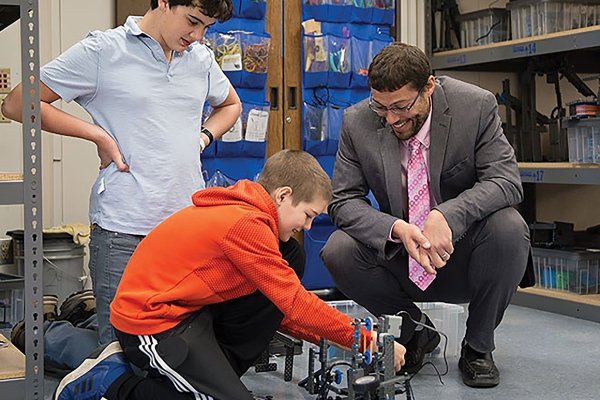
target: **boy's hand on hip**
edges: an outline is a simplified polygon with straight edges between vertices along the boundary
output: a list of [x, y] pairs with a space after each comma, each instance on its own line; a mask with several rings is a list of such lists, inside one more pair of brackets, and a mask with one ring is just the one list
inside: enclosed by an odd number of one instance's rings
[[115, 140], [103, 129], [99, 126], [95, 125], [97, 129], [97, 133], [94, 140], [97, 146], [97, 150], [100, 161], [100, 169], [106, 168], [112, 162], [114, 162], [118, 170], [122, 172], [129, 172], [129, 167], [123, 160], [123, 158], [119, 148]]

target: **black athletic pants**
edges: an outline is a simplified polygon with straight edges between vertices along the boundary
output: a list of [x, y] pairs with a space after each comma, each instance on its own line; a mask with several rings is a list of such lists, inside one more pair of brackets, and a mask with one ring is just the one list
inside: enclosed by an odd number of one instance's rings
[[[259, 291], [247, 296], [205, 307], [174, 328], [159, 334], [140, 336], [126, 334], [117, 330], [116, 334], [125, 354], [130, 362], [147, 373], [146, 378], [127, 373], [117, 379], [109, 388], [104, 398], [108, 400], [134, 399], [139, 400], [167, 399], [171, 400], [186, 399], [253, 400], [252, 396], [239, 379], [253, 364], [267, 347], [283, 318], [283, 314]], [[280, 242], [280, 252], [300, 278], [304, 272], [305, 254], [298, 242], [292, 238], [287, 242]]]

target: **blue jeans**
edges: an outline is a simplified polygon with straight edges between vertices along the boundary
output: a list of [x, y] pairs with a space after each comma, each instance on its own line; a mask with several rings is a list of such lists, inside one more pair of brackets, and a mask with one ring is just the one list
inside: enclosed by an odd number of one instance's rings
[[127, 234], [105, 230], [96, 225], [91, 229], [90, 247], [90, 257], [89, 266], [94, 294], [96, 299], [96, 306], [98, 321], [99, 346], [116, 340], [115, 333], [110, 323], [110, 306], [125, 268], [133, 252], [144, 236]]
[[57, 368], [73, 370], [79, 366], [97, 347], [98, 343], [98, 339], [96, 315], [94, 314], [85, 321], [74, 327], [69, 321], [44, 321], [44, 354], [46, 365], [51, 365]]

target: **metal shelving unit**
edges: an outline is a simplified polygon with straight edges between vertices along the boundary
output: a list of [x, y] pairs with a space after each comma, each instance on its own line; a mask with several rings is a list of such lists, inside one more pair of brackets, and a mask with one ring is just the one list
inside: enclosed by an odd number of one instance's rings
[[433, 69], [445, 69], [483, 71], [513, 72], [522, 71], [527, 68], [527, 59], [534, 56], [552, 55], [559, 53], [569, 53], [569, 58], [577, 67], [580, 72], [598, 72], [597, 61], [600, 57], [600, 26], [593, 26], [579, 29], [494, 43], [487, 45], [439, 52], [431, 54], [431, 61]]
[[0, 391], [3, 399], [11, 399], [44, 400], [44, 371], [42, 277], [43, 254], [42, 233], [43, 224], [42, 213], [42, 172], [40, 103], [39, 82], [39, 11], [38, 0], [0, 0], [0, 5], [19, 8], [21, 43], [21, 53], [23, 96], [23, 181], [0, 182], [0, 205], [24, 204], [24, 270], [25, 326], [25, 348], [26, 358], [24, 379], [0, 380]]
[[524, 289], [519, 289], [513, 298], [513, 303], [517, 305], [522, 305], [527, 307], [577, 318], [600, 323], [600, 295], [581, 295], [573, 293], [556, 291], [535, 287]]
[[562, 163], [519, 163], [520, 175], [523, 183], [540, 183], [563, 184], [596, 185], [600, 185], [600, 165], [592, 164], [577, 164], [564, 162]]
[[[514, 72], [522, 74], [526, 71], [531, 60], [535, 58], [546, 58], [565, 54], [578, 73], [600, 73], [597, 61], [600, 57], [600, 25], [584, 28], [478, 46], [431, 53], [432, 38], [428, 37], [426, 41], [427, 49], [433, 69], [488, 72]], [[513, 298], [514, 304], [589, 320], [600, 322], [600, 295], [591, 295], [585, 296], [573, 295], [536, 288], [529, 288], [524, 290], [519, 290]], [[543, 183], [561, 184], [600, 185], [600, 165], [563, 163], [521, 162], [519, 166], [522, 183], [526, 183], [526, 194], [534, 195], [533, 184]], [[430, 0], [426, 4], [426, 31], [431, 33], [432, 4]], [[535, 97], [528, 95], [523, 102], [535, 110]], [[531, 92], [535, 92], [535, 84], [528, 83], [527, 89]], [[535, 125], [535, 119], [529, 125]]]

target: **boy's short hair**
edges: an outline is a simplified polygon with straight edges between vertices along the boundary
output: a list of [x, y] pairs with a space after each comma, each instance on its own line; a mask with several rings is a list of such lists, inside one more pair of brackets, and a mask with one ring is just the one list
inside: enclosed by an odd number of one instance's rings
[[318, 198], [329, 201], [332, 195], [332, 191], [331, 180], [314, 157], [306, 152], [298, 150], [282, 150], [268, 158], [258, 179], [257, 182], [263, 186], [267, 192], [271, 193], [278, 188], [288, 186], [292, 189], [292, 203], [294, 206], [301, 202], [310, 202]]
[[[199, 8], [202, 13], [211, 18], [216, 18], [220, 23], [229, 20], [232, 16], [233, 11], [232, 0], [169, 0], [169, 7], [180, 6], [194, 6]], [[158, 0], [150, 0], [151, 9], [154, 9], [158, 7]]]

